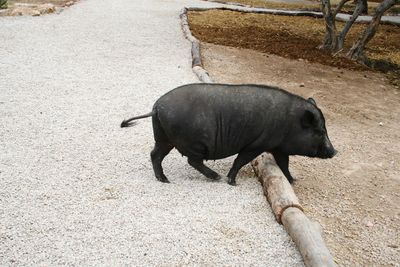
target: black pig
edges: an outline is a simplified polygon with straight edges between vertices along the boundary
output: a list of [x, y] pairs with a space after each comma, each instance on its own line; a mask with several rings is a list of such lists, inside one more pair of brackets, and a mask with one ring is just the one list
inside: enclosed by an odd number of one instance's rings
[[322, 158], [332, 158], [336, 153], [328, 137], [323, 114], [312, 98], [306, 99], [275, 87], [256, 85], [242, 85], [206, 84], [202, 83], [185, 85], [168, 92], [157, 100], [150, 113], [123, 121], [120, 127], [129, 127], [135, 124], [129, 121], [152, 116], [155, 146], [151, 153], [151, 159], [156, 178], [162, 182], [169, 182], [163, 171], [161, 163], [165, 156], [175, 147], [181, 154], [186, 156], [190, 165], [210, 179], [216, 180], [222, 178], [219, 174], [204, 165], [203, 160], [215, 160], [238, 154], [228, 174], [228, 184], [235, 185], [236, 176], [241, 167], [248, 163], [263, 152], [270, 152], [290, 183], [294, 181], [288, 169], [289, 155], [298, 155]]

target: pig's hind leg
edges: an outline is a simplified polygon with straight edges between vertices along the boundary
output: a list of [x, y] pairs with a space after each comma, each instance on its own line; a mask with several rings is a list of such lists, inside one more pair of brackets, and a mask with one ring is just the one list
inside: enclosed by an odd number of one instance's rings
[[169, 181], [167, 178], [164, 174], [163, 169], [161, 164], [166, 155], [172, 150], [173, 146], [170, 144], [166, 143], [156, 142], [154, 148], [151, 153], [151, 157], [153, 168], [156, 178], [160, 181], [165, 183], [169, 183]]
[[155, 142], [154, 148], [151, 153], [151, 159], [155, 175], [158, 180], [165, 183], [169, 183], [169, 181], [165, 175], [162, 166], [162, 162], [165, 157], [174, 147], [171, 143], [161, 125], [157, 117], [158, 116], [153, 116], [153, 131]]
[[219, 174], [212, 170], [208, 167], [204, 165], [203, 160], [197, 160], [192, 158], [188, 158], [188, 163], [194, 168], [204, 175], [208, 178], [215, 180], [219, 180], [221, 177]]

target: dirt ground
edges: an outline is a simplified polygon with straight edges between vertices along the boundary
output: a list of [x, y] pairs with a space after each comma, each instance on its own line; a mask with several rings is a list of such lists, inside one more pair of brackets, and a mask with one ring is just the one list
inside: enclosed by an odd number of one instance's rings
[[[320, 5], [321, 5], [320, 1], [316, 0], [290, 1], [292, 0], [216, 0], [219, 2], [225, 3], [229, 2], [233, 2], [238, 3], [244, 5], [249, 5], [255, 7], [260, 7], [281, 9], [296, 10], [321, 11]], [[342, 13], [352, 14], [354, 10], [355, 6], [354, 1], [349, 1], [351, 2], [346, 3], [341, 10], [341, 14]], [[368, 2], [368, 13], [372, 14], [377, 6], [381, 0], [373, 0]], [[400, 12], [400, 5], [395, 5], [386, 12], [387, 15], [398, 15]], [[332, 7], [336, 8], [340, 0], [330, 0]]]
[[[324, 20], [315, 18], [243, 13], [231, 11], [212, 10], [205, 12], [190, 12], [190, 26], [193, 33], [200, 40], [211, 43], [235, 47], [248, 48], [293, 59], [302, 59], [327, 65], [356, 70], [361, 70], [366, 68], [340, 55], [333, 57], [327, 53], [316, 48], [322, 43], [325, 31]], [[391, 25], [380, 25], [379, 30], [366, 48], [366, 53], [369, 58], [382, 63], [391, 70], [390, 76], [394, 84], [400, 85], [400, 41], [400, 27]], [[351, 29], [347, 37], [343, 51], [348, 51], [353, 43], [364, 29], [365, 25], [356, 24]], [[338, 30], [345, 25], [338, 22]], [[379, 65], [378, 69], [383, 69]]]
[[311, 218], [320, 222], [325, 232], [325, 239], [337, 263], [342, 266], [369, 266], [373, 265], [394, 266], [400, 262], [399, 238], [400, 234], [400, 210], [398, 206], [400, 202], [400, 104], [400, 91], [389, 84], [382, 74], [365, 71], [352, 71], [305, 61], [288, 59], [252, 50], [242, 49], [203, 43], [202, 52], [205, 67], [216, 82], [231, 83], [251, 83], [275, 85], [305, 97], [314, 97], [325, 115], [330, 138], [339, 153], [334, 159], [328, 160], [311, 159], [302, 157], [292, 157], [290, 169], [297, 179], [294, 185], [294, 189], [304, 207], [306, 212]]

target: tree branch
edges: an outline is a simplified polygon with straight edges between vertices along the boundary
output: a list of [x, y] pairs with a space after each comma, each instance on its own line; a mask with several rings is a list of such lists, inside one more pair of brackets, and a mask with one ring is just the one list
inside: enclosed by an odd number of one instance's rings
[[347, 34], [351, 27], [358, 17], [363, 11], [365, 9], [365, 5], [363, 0], [358, 0], [357, 3], [357, 5], [352, 15], [348, 21], [346, 23], [344, 27], [340, 33], [338, 37], [338, 45], [337, 49], [340, 50], [343, 48], [343, 45]]
[[351, 0], [341, 0], [341, 2], [339, 4], [333, 12], [333, 16], [336, 17], [336, 16], [346, 3], [350, 1]]
[[400, 3], [400, 0], [385, 0], [378, 5], [374, 13], [371, 21], [368, 26], [350, 50], [347, 55], [350, 58], [354, 60], [362, 60], [364, 57], [364, 49], [367, 43], [372, 39], [376, 32], [381, 20], [381, 18], [384, 12], [396, 4]]

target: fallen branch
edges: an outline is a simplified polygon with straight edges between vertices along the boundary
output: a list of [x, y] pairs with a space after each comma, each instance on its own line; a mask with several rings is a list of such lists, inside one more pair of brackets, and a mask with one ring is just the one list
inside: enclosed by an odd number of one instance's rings
[[302, 211], [297, 208], [289, 207], [284, 212], [282, 218], [282, 223], [298, 248], [303, 258], [305, 265], [310, 267], [335, 266], [334, 260], [326, 246], [322, 238], [319, 227], [315, 222], [310, 221]]
[[265, 153], [253, 160], [252, 165], [256, 174], [263, 186], [264, 192], [271, 206], [276, 218], [279, 223], [283, 224], [285, 228], [295, 243], [298, 248], [306, 266], [318, 267], [323, 266], [335, 266], [334, 261], [321, 236], [321, 231], [316, 222], [311, 222], [305, 215], [291, 186], [282, 172], [275, 162], [272, 156]]
[[276, 164], [272, 156], [264, 153], [251, 162], [256, 175], [263, 186], [264, 192], [270, 204], [275, 215], [276, 219], [279, 223], [282, 223], [282, 215], [285, 210], [290, 207], [295, 207], [301, 210], [303, 210], [296, 195], [295, 194], [289, 182], [282, 181], [282, 173], [280, 169]]
[[196, 74], [200, 81], [207, 83], [211, 83], [213, 82], [206, 70], [203, 68], [201, 58], [200, 48], [200, 44], [199, 40], [194, 37], [191, 33], [188, 21], [187, 14], [188, 9], [187, 8], [183, 8], [180, 14], [182, 30], [185, 36], [191, 43], [192, 65], [192, 69], [195, 74]]
[[241, 12], [248, 13], [268, 14], [275, 15], [297, 16], [307, 16], [311, 17], [322, 18], [323, 17], [322, 13], [318, 12], [308, 11], [296, 11], [286, 10], [274, 9], [258, 8], [243, 6], [222, 6], [220, 7], [192, 7], [187, 10], [192, 11], [198, 11], [219, 10], [224, 10]]
[[194, 73], [198, 76], [199, 80], [205, 83], [213, 83], [213, 81], [210, 77], [208, 73], [205, 69], [200, 66], [194, 66], [192, 69]]

